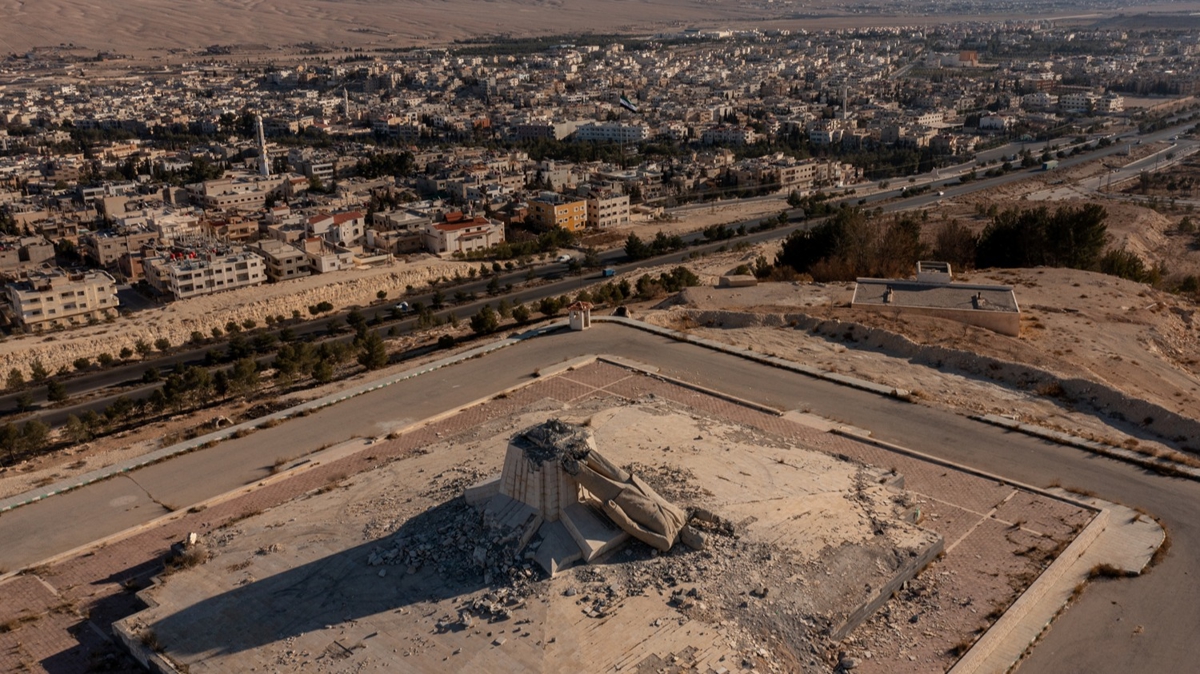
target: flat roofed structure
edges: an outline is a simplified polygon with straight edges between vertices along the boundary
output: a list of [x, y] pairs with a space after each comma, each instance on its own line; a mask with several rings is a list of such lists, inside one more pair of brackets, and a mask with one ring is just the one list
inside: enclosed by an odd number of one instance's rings
[[858, 278], [851, 306], [873, 309], [896, 309], [902, 311], [945, 318], [985, 328], [1001, 334], [1018, 336], [1020, 331], [1020, 309], [1012, 286], [950, 283], [925, 283], [909, 280]]

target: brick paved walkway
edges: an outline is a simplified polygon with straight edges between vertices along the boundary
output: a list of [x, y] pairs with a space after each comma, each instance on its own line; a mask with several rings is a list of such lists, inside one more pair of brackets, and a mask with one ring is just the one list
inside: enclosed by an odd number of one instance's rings
[[[171, 544], [191, 532], [205, 532], [278, 505], [350, 475], [357, 474], [494, 419], [510, 416], [532, 403], [547, 398], [566, 403], [612, 396], [634, 400], [651, 395], [686, 406], [697, 412], [787, 438], [809, 448], [898, 471], [926, 506], [924, 526], [940, 532], [955, 547], [941, 567], [952, 572], [961, 595], [985, 606], [990, 597], [1011, 594], [996, 566], [1027, 560], [1013, 552], [1033, 539], [1069, 537], [1088, 520], [1087, 512], [1058, 501], [841, 436], [824, 433], [783, 418], [604, 362], [599, 362], [527, 385], [342, 458], [273, 482], [160, 525], [151, 525], [98, 549], [32, 571], [0, 584], [0, 672], [84, 672], [97, 657], [110, 656], [114, 647], [104, 639], [112, 622], [142, 608], [134, 593], [147, 586], [162, 567], [160, 560]], [[932, 658], [949, 648], [957, 636], [926, 640]], [[1003, 534], [1015, 529], [1027, 535], [1024, 539]]]

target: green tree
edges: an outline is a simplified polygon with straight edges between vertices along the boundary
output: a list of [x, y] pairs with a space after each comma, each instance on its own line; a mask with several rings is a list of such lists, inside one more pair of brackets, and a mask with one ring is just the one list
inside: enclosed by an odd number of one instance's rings
[[91, 360], [85, 357], [81, 357], [76, 359], [73, 363], [74, 368], [79, 371], [87, 370], [91, 365]]
[[975, 262], [978, 243], [978, 237], [968, 228], [955, 219], [945, 223], [937, 230], [932, 254], [934, 259], [950, 263], [953, 269], [968, 269], [974, 266]]
[[25, 379], [21, 371], [16, 368], [12, 368], [8, 374], [6, 382], [6, 386], [8, 390], [19, 390], [25, 386]]
[[251, 393], [259, 385], [259, 379], [256, 361], [251, 357], [245, 357], [235, 362], [229, 373], [229, 392], [235, 395], [245, 395]]
[[39, 383], [45, 380], [50, 376], [48, 371], [40, 359], [35, 359], [31, 365], [31, 380], [36, 383]]
[[51, 402], [62, 402], [68, 398], [65, 385], [55, 380], [49, 380], [47, 383], [47, 399]]
[[315, 381], [323, 384], [332, 381], [334, 373], [333, 364], [325, 360], [319, 360], [314, 363], [312, 370], [312, 376]]
[[375, 370], [386, 366], [389, 361], [386, 345], [377, 332], [369, 331], [361, 341], [361, 351], [357, 359], [360, 364], [368, 370]]
[[25, 422], [21, 429], [21, 441], [22, 449], [27, 452], [38, 452], [46, 446], [48, 440], [50, 429], [46, 424], [36, 419]]
[[106, 367], [111, 365], [115, 360], [113, 356], [109, 353], [105, 352], [97, 355], [97, 361], [101, 366]]
[[92, 433], [77, 415], [72, 414], [67, 417], [64, 428], [64, 436], [73, 444], [77, 444], [89, 441], [92, 437]]
[[149, 356], [152, 353], [153, 349], [150, 344], [143, 340], [140, 339], [135, 342], [135, 349], [140, 356], [144, 358]]
[[644, 242], [634, 233], [630, 233], [625, 242], [624, 250], [627, 257], [631, 260], [636, 261], [644, 259], [650, 256], [650, 247]]
[[470, 325], [473, 332], [478, 335], [484, 335], [494, 333], [499, 327], [499, 315], [486, 303], [470, 320]]
[[558, 299], [553, 297], [549, 297], [540, 299], [538, 306], [538, 311], [548, 317], [556, 316], [561, 310], [562, 306]]
[[512, 308], [512, 318], [519, 324], [524, 324], [528, 323], [531, 317], [530, 310], [523, 304], [519, 304]]

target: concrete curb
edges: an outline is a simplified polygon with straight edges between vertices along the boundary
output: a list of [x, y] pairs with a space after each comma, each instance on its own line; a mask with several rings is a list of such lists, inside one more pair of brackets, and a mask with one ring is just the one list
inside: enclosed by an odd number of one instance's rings
[[1196, 480], [1200, 480], [1200, 469], [1168, 459], [1156, 459], [1134, 451], [1081, 438], [1063, 432], [1045, 428], [992, 414], [986, 415], [968, 415], [970, 419], [1061, 444], [1137, 465], [1157, 472], [1168, 471], [1175, 476]]
[[593, 322], [603, 322], [616, 323], [662, 336], [738, 356], [746, 359], [857, 389], [906, 401], [911, 401], [911, 393], [905, 390], [886, 386], [860, 379], [807, 366], [784, 359], [755, 352], [701, 337], [627, 318], [612, 316], [593, 317]]
[[381, 380], [375, 380], [305, 403], [173, 445], [57, 483], [0, 500], [0, 514], [38, 501], [153, 464], [166, 459], [203, 448], [210, 442], [219, 442], [232, 438], [240, 431], [253, 431], [270, 422], [286, 420], [298, 414], [314, 412], [323, 408], [472, 358], [479, 357], [566, 326], [566, 320], [557, 322], [485, 344], [451, 356], [411, 369]]
[[912, 457], [1003, 484], [1009, 485], [1069, 504], [1099, 514], [1102, 510], [1091, 503], [1038, 487], [1017, 481], [955, 462], [926, 454], [922, 452], [864, 435], [840, 427], [829, 430], [831, 433]]

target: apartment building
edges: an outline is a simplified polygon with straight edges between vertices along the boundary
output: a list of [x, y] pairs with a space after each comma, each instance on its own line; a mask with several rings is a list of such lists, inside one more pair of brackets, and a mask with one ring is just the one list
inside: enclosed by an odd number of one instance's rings
[[173, 251], [145, 258], [143, 264], [147, 282], [162, 295], [177, 299], [185, 299], [227, 290], [258, 285], [266, 281], [265, 261], [263, 257], [253, 252], [240, 249], [216, 249]]
[[458, 253], [466, 253], [474, 251], [485, 250], [501, 243], [505, 240], [505, 228], [501, 222], [480, 216], [470, 216], [456, 211], [444, 215], [442, 221], [429, 223], [424, 229], [426, 248], [433, 254]]
[[586, 223], [588, 228], [599, 228], [618, 227], [628, 225], [630, 220], [630, 211], [629, 196], [622, 194], [607, 194], [594, 192], [587, 197]]
[[11, 323], [22, 328], [39, 330], [49, 327], [66, 326], [101, 318], [110, 311], [116, 311], [119, 305], [115, 279], [105, 271], [68, 272], [59, 268], [48, 271], [36, 271], [25, 274], [20, 280], [5, 285], [7, 303], [3, 310]]
[[115, 266], [122, 256], [138, 252], [145, 246], [153, 245], [158, 239], [157, 231], [143, 226], [84, 233], [80, 238], [80, 248], [83, 255], [97, 265], [104, 267]]
[[12, 272], [22, 268], [36, 267], [44, 262], [53, 260], [55, 256], [54, 246], [42, 236], [5, 236], [0, 238], [0, 272]]
[[752, 144], [758, 141], [760, 135], [749, 127], [719, 125], [705, 130], [701, 136], [701, 142], [707, 145], [743, 145]]
[[325, 213], [310, 217], [307, 222], [309, 234], [322, 237], [334, 244], [346, 247], [362, 246], [365, 242], [366, 230], [366, 216], [358, 210], [333, 214]]
[[542, 192], [539, 197], [528, 202], [529, 208], [527, 219], [546, 229], [558, 227], [574, 232], [587, 225], [587, 203], [583, 200], [567, 200], [563, 195], [552, 192]]
[[272, 282], [278, 282], [295, 278], [305, 277], [311, 274], [308, 264], [308, 257], [305, 252], [293, 245], [273, 239], [265, 239], [247, 247], [248, 250], [261, 256], [265, 261], [264, 271], [268, 280]]
[[635, 143], [647, 139], [649, 135], [649, 129], [643, 124], [628, 124], [617, 122], [593, 122], [578, 127], [575, 132], [575, 138], [580, 141], [592, 142]]
[[268, 196], [281, 193], [287, 176], [274, 176], [265, 178], [257, 177], [232, 177], [192, 184], [185, 186], [190, 200], [205, 209], [225, 210], [232, 209], [247, 211], [255, 211], [264, 208]]

